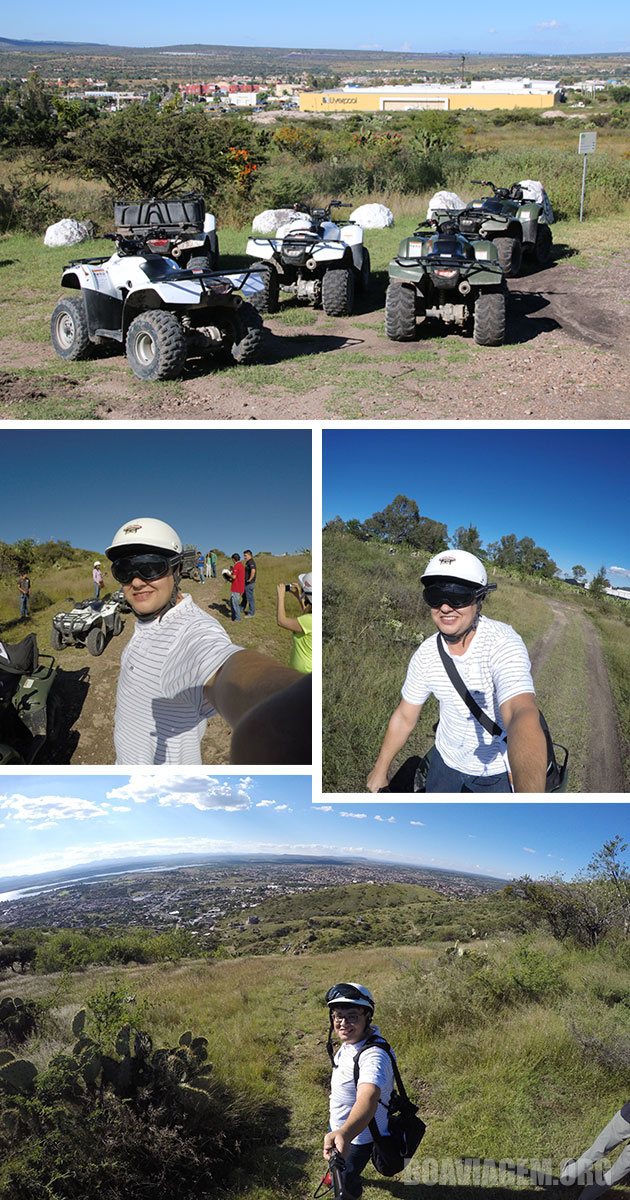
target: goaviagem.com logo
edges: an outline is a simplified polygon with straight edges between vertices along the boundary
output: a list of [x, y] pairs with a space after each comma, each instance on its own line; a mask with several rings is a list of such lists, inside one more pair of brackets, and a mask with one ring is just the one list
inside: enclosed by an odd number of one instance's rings
[[[509, 1186], [574, 1186], [575, 1181], [565, 1182], [554, 1172], [551, 1160], [530, 1158], [496, 1160], [480, 1158], [446, 1158], [440, 1159], [426, 1157], [408, 1160], [401, 1181], [411, 1185], [491, 1188]], [[604, 1174], [610, 1165], [609, 1160], [600, 1160], [597, 1166], [582, 1174], [577, 1181], [580, 1185], [602, 1184]]]

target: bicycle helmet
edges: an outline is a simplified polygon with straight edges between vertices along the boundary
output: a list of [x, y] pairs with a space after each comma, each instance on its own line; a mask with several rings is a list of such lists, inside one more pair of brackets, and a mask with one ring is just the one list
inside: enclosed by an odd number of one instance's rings
[[312, 597], [312, 576], [310, 572], [308, 573], [298, 574], [298, 580], [303, 593], [310, 603]]
[[375, 1009], [375, 1001], [369, 989], [364, 985], [354, 982], [342, 982], [332, 986], [326, 994], [325, 1001], [328, 1007], [330, 1016], [328, 1036], [326, 1049], [333, 1067], [337, 1065], [334, 1061], [334, 1055], [332, 1042], [333, 1024], [333, 1007], [353, 1007], [364, 1008], [367, 1012], [369, 1025]]
[[462, 641], [478, 626], [482, 602], [490, 591], [496, 589], [496, 584], [489, 584], [485, 567], [479, 558], [467, 551], [459, 549], [443, 550], [431, 558], [420, 580], [425, 589], [425, 598], [428, 604], [427, 589], [435, 585], [444, 587], [447, 592], [449, 587], [467, 589], [470, 594], [470, 602], [476, 604], [476, 612], [472, 622], [464, 631], [458, 634], [448, 634], [441, 632], [442, 640], [452, 644]]

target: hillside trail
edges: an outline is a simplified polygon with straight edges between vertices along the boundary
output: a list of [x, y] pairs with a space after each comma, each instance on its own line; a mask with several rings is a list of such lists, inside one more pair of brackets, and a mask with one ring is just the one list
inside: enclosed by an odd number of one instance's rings
[[[617, 717], [606, 665], [598, 632], [590, 619], [570, 605], [554, 599], [546, 601], [554, 614], [554, 622], [534, 646], [531, 655], [532, 671], [535, 680], [570, 623], [577, 623], [586, 646], [588, 689], [586, 700], [589, 723], [589, 742], [583, 790], [587, 792], [610, 793], [624, 792], [625, 788], [622, 751], [619, 738]], [[561, 742], [560, 731], [556, 731], [556, 735]]]
[[[54, 748], [49, 760], [51, 764], [95, 765], [115, 763], [113, 728], [117, 685], [122, 652], [132, 637], [134, 625], [133, 614], [125, 614], [123, 631], [118, 637], [109, 639], [102, 656], [93, 657], [84, 649], [66, 648], [56, 656], [60, 667], [57, 689], [61, 699], [64, 734]], [[273, 635], [261, 636], [261, 626], [253, 619], [232, 623], [229, 616], [226, 584], [220, 577], [198, 584], [186, 579], [184, 588], [201, 608], [219, 620], [236, 644], [255, 649], [284, 661], [287, 655]], [[209, 764], [229, 764], [231, 730], [218, 714], [210, 720], [202, 742], [202, 763]]]

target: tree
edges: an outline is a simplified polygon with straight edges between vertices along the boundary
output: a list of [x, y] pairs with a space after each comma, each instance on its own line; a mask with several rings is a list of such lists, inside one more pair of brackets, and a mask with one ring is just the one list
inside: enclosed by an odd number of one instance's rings
[[619, 834], [603, 844], [602, 848], [594, 854], [587, 867], [587, 876], [591, 879], [605, 884], [611, 891], [617, 899], [625, 937], [630, 933], [630, 872], [624, 863], [621, 857], [628, 848], [628, 845]]
[[579, 564], [572, 566], [572, 573], [575, 580], [581, 583], [586, 576], [587, 572], [585, 567]]
[[606, 588], [611, 587], [606, 575], [606, 568], [602, 565], [597, 573], [591, 581], [589, 589], [590, 593], [596, 598], [603, 597]]
[[478, 556], [482, 551], [482, 545], [478, 529], [472, 524], [467, 527], [458, 527], [453, 535], [452, 544], [455, 548], [467, 551]]
[[238, 118], [210, 119], [205, 111], [197, 107], [183, 112], [159, 110], [155, 105], [132, 104], [119, 112], [102, 117], [76, 148], [76, 169], [106, 181], [117, 194], [130, 198], [163, 194], [183, 188], [198, 187], [206, 193], [212, 193], [233, 178], [234, 170], [230, 152], [244, 150], [250, 158], [260, 154], [260, 140], [251, 126]]
[[378, 539], [393, 544], [401, 544], [405, 542], [416, 545], [416, 539], [420, 525], [420, 515], [416, 501], [399, 493], [394, 500], [381, 511], [375, 513], [365, 521], [364, 526], [369, 533]]

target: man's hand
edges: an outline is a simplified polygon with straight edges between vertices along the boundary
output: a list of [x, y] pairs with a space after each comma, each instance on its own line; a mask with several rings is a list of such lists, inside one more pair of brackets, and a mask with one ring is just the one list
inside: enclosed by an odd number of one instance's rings
[[246, 649], [230, 656], [204, 689], [205, 696], [232, 728], [231, 763], [309, 765], [312, 760], [311, 715], [311, 677], [287, 667], [256, 651]]
[[387, 772], [395, 756], [403, 747], [417, 723], [422, 709], [422, 705], [415, 705], [402, 699], [392, 715], [375, 765], [368, 778], [367, 787], [370, 792], [376, 792], [388, 783]]
[[347, 1155], [347, 1150], [350, 1144], [350, 1139], [343, 1133], [341, 1128], [333, 1131], [329, 1131], [325, 1136], [323, 1153], [326, 1160], [330, 1158], [331, 1154], [335, 1150], [343, 1157]]

